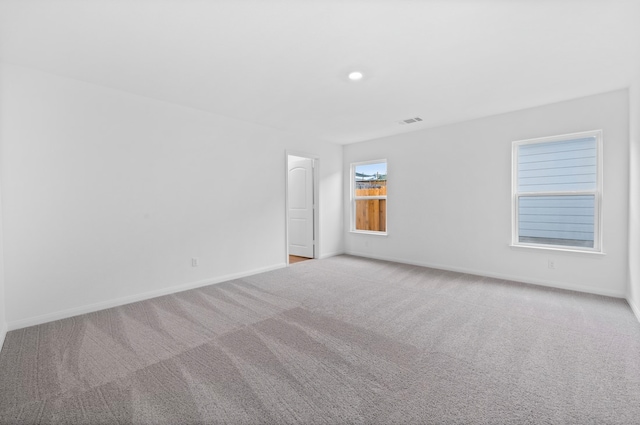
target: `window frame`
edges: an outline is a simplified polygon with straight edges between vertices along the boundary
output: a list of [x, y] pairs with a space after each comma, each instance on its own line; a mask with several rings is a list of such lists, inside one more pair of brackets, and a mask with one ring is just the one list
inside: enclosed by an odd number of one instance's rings
[[356, 201], [361, 200], [373, 200], [377, 199], [386, 201], [387, 212], [388, 210], [388, 199], [387, 195], [371, 196], [356, 196], [355, 192], [356, 188], [355, 181], [355, 175], [356, 167], [362, 165], [385, 163], [387, 166], [387, 176], [388, 174], [388, 162], [386, 158], [384, 159], [380, 159], [356, 162], [352, 162], [350, 165], [350, 197], [351, 211], [350, 215], [351, 219], [350, 228], [350, 232], [354, 233], [384, 236], [388, 235], [388, 223], [387, 214], [385, 214], [385, 231], [360, 230], [356, 228]]
[[[602, 214], [603, 184], [603, 130], [591, 130], [582, 132], [522, 140], [512, 141], [512, 186], [511, 193], [512, 223], [512, 237], [511, 246], [549, 250], [594, 253], [603, 253], [602, 232], [603, 225]], [[596, 137], [596, 186], [594, 190], [567, 191], [518, 192], [518, 150], [520, 146], [533, 144], [566, 141], [586, 137]], [[536, 243], [519, 241], [519, 202], [521, 197], [544, 196], [574, 196], [585, 195], [594, 196], [594, 248], [586, 247]]]

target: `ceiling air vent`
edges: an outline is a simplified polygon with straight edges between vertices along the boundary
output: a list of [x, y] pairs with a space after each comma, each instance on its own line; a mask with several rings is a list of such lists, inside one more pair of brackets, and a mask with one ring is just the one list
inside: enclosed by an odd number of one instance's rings
[[411, 124], [417, 122], [423, 121], [423, 119], [419, 117], [415, 117], [413, 118], [406, 119], [398, 122], [402, 125], [408, 124]]

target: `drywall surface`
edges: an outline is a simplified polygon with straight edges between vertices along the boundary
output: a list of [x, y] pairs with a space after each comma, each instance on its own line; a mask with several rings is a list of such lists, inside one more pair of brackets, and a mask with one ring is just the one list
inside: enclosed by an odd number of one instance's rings
[[[4, 258], [2, 246], [3, 246], [2, 239], [3, 239], [2, 222], [2, 211], [1, 192], [0, 194], [0, 349], [1, 349], [6, 335], [7, 329], [6, 307], [5, 290], [4, 267]], [[0, 121], [0, 126], [2, 126], [2, 121]], [[0, 152], [0, 158], [2, 155], [1, 150]]]
[[[628, 180], [629, 176], [628, 154], [629, 126], [628, 90], [613, 92], [412, 133], [344, 146], [344, 174], [348, 176], [350, 163], [382, 158], [388, 159], [388, 199], [387, 204], [388, 236], [349, 233], [349, 208], [345, 208], [345, 251], [353, 254], [394, 260], [621, 297], [625, 296], [627, 283]], [[602, 128], [604, 135], [603, 245], [606, 255], [528, 249], [511, 247], [511, 169], [512, 141], [565, 134]], [[345, 178], [345, 205], [349, 205], [349, 178]], [[548, 268], [548, 260], [554, 261], [555, 269]]]
[[[2, 69], [1, 105], [2, 117], [2, 183], [4, 211], [7, 318], [12, 329], [111, 304], [217, 280], [285, 266], [285, 202], [286, 150], [305, 151], [320, 158], [320, 239], [322, 256], [343, 252], [342, 199], [342, 147], [171, 104], [33, 70], [5, 65]], [[192, 258], [198, 258], [199, 266], [192, 268]]]
[[629, 213], [629, 282], [627, 298], [635, 313], [640, 321], [640, 74], [637, 80], [630, 90], [630, 141], [629, 158], [630, 162]]
[[[1, 179], [1, 171], [0, 174], [0, 349], [1, 349], [6, 335], [7, 329], [6, 307], [5, 292], [4, 266], [3, 243], [3, 231], [2, 227], [3, 223], [2, 217], [1, 186], [2, 188]], [[2, 115], [1, 102], [0, 105], [0, 128], [4, 127], [4, 122], [2, 119]], [[2, 135], [0, 132], [0, 163], [3, 156], [1, 139]], [[2, 82], [2, 75], [0, 72], [0, 85]]]

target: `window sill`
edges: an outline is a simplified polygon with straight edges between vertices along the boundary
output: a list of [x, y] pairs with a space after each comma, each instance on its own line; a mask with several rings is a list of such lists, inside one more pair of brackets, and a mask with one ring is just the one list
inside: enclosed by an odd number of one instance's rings
[[373, 231], [352, 230], [351, 230], [350, 229], [350, 233], [357, 234], [367, 235], [384, 236], [388, 236], [387, 232]]
[[603, 256], [607, 254], [602, 251], [592, 251], [576, 249], [569, 248], [553, 247], [527, 245], [523, 245], [509, 244], [510, 248], [518, 250], [522, 249], [525, 250], [529, 250], [531, 249], [536, 250], [551, 251], [572, 253], [594, 255]]

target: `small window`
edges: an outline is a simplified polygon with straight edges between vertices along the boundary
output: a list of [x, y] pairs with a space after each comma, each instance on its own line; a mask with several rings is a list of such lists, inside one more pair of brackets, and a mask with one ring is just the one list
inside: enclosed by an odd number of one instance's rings
[[387, 164], [386, 160], [378, 160], [374, 161], [355, 163], [351, 165], [352, 199], [352, 219], [351, 230], [357, 232], [361, 232], [381, 234], [386, 234], [387, 228], [387, 221], [386, 217], [387, 207]]
[[602, 138], [601, 130], [568, 135], [513, 142], [513, 245], [601, 252], [601, 233], [600, 218], [602, 190], [601, 166]]

